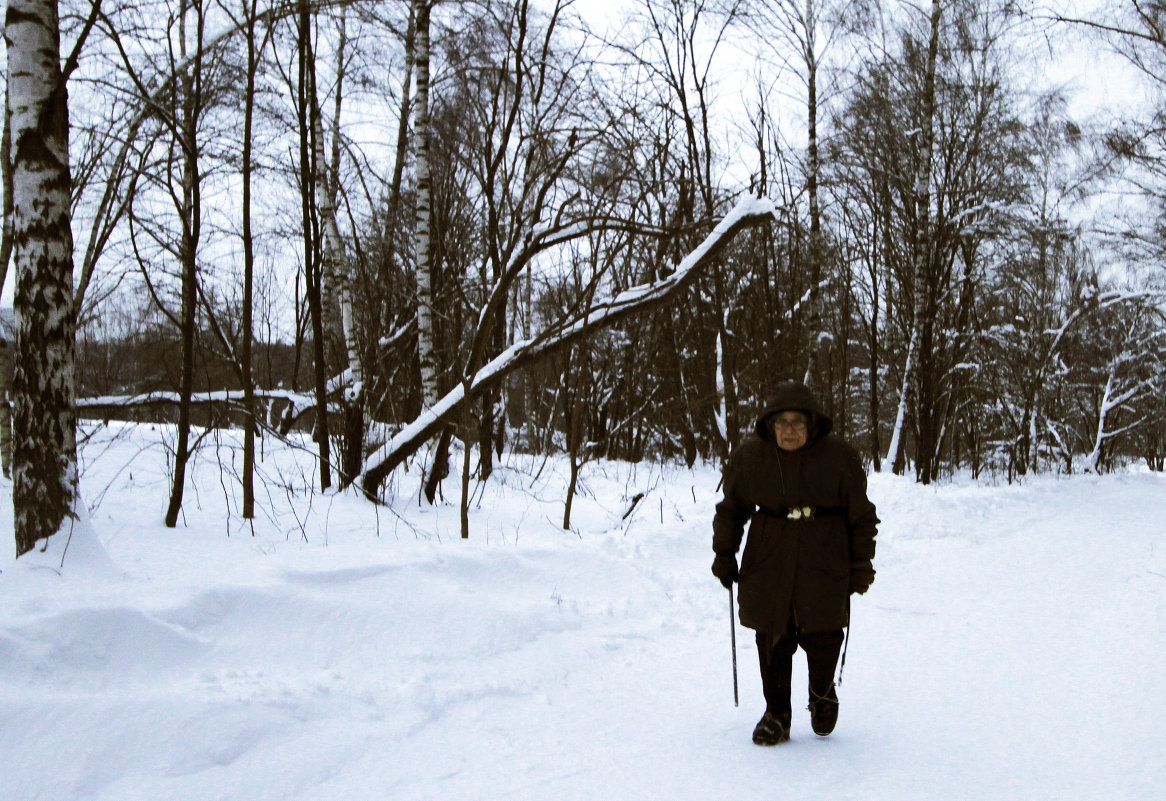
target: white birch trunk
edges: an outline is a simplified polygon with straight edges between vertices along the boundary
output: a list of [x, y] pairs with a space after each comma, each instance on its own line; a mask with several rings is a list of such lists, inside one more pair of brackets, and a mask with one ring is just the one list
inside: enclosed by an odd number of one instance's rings
[[891, 440], [886, 458], [884, 462], [893, 471], [901, 446], [902, 436], [905, 420], [909, 394], [910, 378], [913, 368], [913, 362], [915, 342], [914, 336], [908, 350], [904, 370], [903, 380], [901, 385], [899, 402]]
[[728, 420], [728, 409], [726, 399], [726, 389], [722, 335], [718, 330], [716, 342], [716, 387], [718, 406], [714, 415], [718, 430], [727, 447], [733, 447], [729, 441]]
[[13, 362], [13, 352], [12, 343], [8, 340], [6, 332], [0, 332], [0, 467], [5, 478], [11, 478], [12, 456], [11, 429], [11, 410], [9, 394], [11, 390]]
[[345, 251], [336, 216], [337, 195], [339, 120], [343, 74], [345, 12], [342, 11], [341, 23], [342, 29], [338, 60], [337, 105], [333, 128], [333, 158], [331, 163], [325, 157], [323, 125], [318, 96], [313, 91], [313, 107], [312, 120], [316, 150], [315, 159], [317, 165], [316, 198], [322, 233], [322, 251], [324, 274], [336, 293], [340, 311], [340, 331], [345, 347], [347, 366], [351, 381], [348, 397], [350, 402], [359, 402], [362, 392], [364, 374], [355, 322], [352, 275], [345, 268]]
[[416, 0], [416, 66], [417, 70], [415, 107], [416, 169], [417, 193], [415, 219], [415, 233], [418, 345], [423, 408], [431, 408], [439, 400], [438, 373], [439, 366], [436, 354], [433, 313], [433, 296], [430, 232], [432, 192], [429, 160], [430, 152], [429, 93], [430, 89], [430, 0]]
[[3, 192], [2, 207], [2, 222], [0, 222], [0, 290], [6, 285], [8, 269], [11, 262], [14, 235], [13, 222], [12, 175], [11, 130], [9, 115], [7, 113], [7, 93], [5, 93], [5, 111], [3, 119], [2, 139], [0, 139], [0, 186]]
[[1109, 410], [1113, 407], [1112, 399], [1115, 379], [1115, 373], [1111, 370], [1108, 376], [1101, 403], [1099, 407], [1098, 418], [1093, 448], [1087, 459], [1087, 470], [1095, 474], [1099, 473], [1099, 464], [1102, 450], [1106, 436], [1106, 422]]
[[1030, 469], [1032, 473], [1036, 473], [1038, 469], [1039, 455], [1038, 440], [1039, 430], [1040, 402], [1041, 400], [1039, 392], [1034, 394], [1033, 409], [1029, 423], [1029, 447]]
[[13, 495], [16, 554], [21, 555], [67, 526], [74, 514], [77, 501], [74, 384], [74, 338], [75, 314], [72, 299], [73, 244], [70, 223], [70, 189], [67, 94], [60, 67], [59, 22], [55, 0], [9, 0], [4, 31], [8, 57], [8, 111], [11, 121], [16, 338], [13, 411], [14, 433]]
[[336, 221], [336, 207], [339, 190], [339, 163], [340, 109], [343, 103], [344, 75], [344, 64], [347, 22], [347, 8], [341, 7], [340, 12], [340, 27], [336, 61], [336, 104], [332, 119], [332, 139], [331, 160], [324, 157], [324, 116], [319, 103], [318, 89], [313, 81], [310, 98], [312, 137], [315, 141], [316, 181], [316, 208], [318, 212], [325, 283], [329, 289], [325, 294], [335, 294], [340, 313], [338, 331], [334, 323], [331, 330], [338, 334], [344, 345], [346, 370], [351, 376], [349, 400], [358, 400], [364, 380], [364, 369], [360, 359], [360, 349], [356, 329], [356, 318], [352, 306], [352, 276], [344, 266], [344, 240], [340, 235], [340, 228]]
[[1060, 458], [1064, 460], [1067, 473], [1072, 473], [1072, 452], [1059, 431], [1052, 422], [1046, 420], [1046, 427], [1049, 433], [1055, 441], [1058, 449]]
[[[343, 414], [343, 445], [341, 449], [341, 486], [346, 486], [359, 470], [366, 432], [363, 410], [363, 391], [364, 373], [354, 305], [354, 276], [346, 264], [345, 248], [337, 220], [337, 206], [339, 190], [340, 132], [346, 69], [347, 9], [341, 6], [340, 13], [330, 159], [325, 157], [323, 117], [319, 104], [319, 93], [314, 80], [310, 97], [316, 170], [315, 193], [321, 232], [322, 267], [327, 290], [324, 294], [335, 299], [326, 303], [326, 318], [331, 320], [331, 327], [343, 343], [344, 368], [339, 373], [349, 380], [344, 393]], [[334, 316], [338, 306], [339, 320]]]

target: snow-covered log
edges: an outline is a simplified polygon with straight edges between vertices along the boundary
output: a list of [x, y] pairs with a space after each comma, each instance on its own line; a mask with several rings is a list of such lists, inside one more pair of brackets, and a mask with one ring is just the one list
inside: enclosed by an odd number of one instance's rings
[[[170, 391], [156, 391], [131, 395], [117, 395], [95, 396], [77, 399], [76, 404], [78, 409], [109, 407], [141, 407], [154, 405], [177, 404], [180, 399], [179, 393]], [[267, 390], [255, 389], [255, 399], [261, 401], [285, 400], [301, 407], [316, 405], [314, 396], [302, 393], [284, 390]], [[237, 404], [242, 408], [243, 398], [243, 389], [192, 393], [191, 403], [208, 403]]]
[[[166, 406], [177, 406], [181, 400], [180, 393], [169, 391], [157, 391], [132, 395], [112, 395], [81, 398], [76, 400], [76, 408], [79, 416], [103, 414], [113, 410], [127, 410]], [[282, 390], [266, 390], [256, 389], [254, 393], [255, 402], [273, 407], [276, 402], [287, 403], [285, 417], [298, 416], [304, 412], [315, 409], [317, 405], [315, 397], [304, 393]], [[222, 406], [229, 410], [242, 411], [246, 409], [243, 389], [192, 393], [190, 400], [191, 406]], [[270, 419], [266, 422], [272, 429], [279, 428], [279, 420]], [[339, 412], [340, 408], [330, 404], [329, 412]]]
[[560, 321], [533, 337], [517, 342], [475, 373], [471, 381], [458, 384], [366, 460], [360, 483], [367, 494], [373, 496], [391, 472], [459, 413], [467, 398], [465, 388], [468, 382], [470, 398], [498, 384], [515, 371], [526, 368], [606, 327], [632, 316], [668, 303], [694, 282], [741, 230], [762, 224], [775, 216], [776, 209], [772, 200], [748, 198], [739, 202], [698, 247], [691, 252], [668, 277], [652, 283], [630, 288], [611, 296], [598, 299], [580, 313]]

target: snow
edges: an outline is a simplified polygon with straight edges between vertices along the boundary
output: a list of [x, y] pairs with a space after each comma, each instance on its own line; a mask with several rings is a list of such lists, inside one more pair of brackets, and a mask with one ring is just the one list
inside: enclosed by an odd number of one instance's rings
[[[149, 427], [113, 424], [84, 441], [82, 495], [102, 500], [60, 561], [60, 551], [0, 561], [0, 758], [3, 801], [179, 799], [677, 799], [994, 799], [1157, 799], [1166, 783], [1166, 682], [1159, 664], [1166, 639], [1166, 478], [1138, 469], [1111, 476], [1037, 477], [1020, 486], [953, 483], [924, 487], [895, 476], [872, 475], [871, 492], [882, 518], [875, 585], [855, 603], [837, 731], [817, 739], [796, 702], [792, 742], [765, 750], [749, 742], [763, 705], [751, 632], [737, 626], [741, 707], [733, 707], [728, 596], [711, 575], [710, 522], [718, 476], [715, 468], [588, 463], [568, 533], [558, 528], [567, 465], [553, 459], [535, 480], [540, 461], [507, 456], [472, 511], [470, 541], [459, 540], [456, 499], [434, 508], [417, 502], [417, 476], [397, 476], [394, 507], [375, 507], [354, 494], [306, 494], [300, 489], [315, 474], [308, 453], [266, 444], [261, 469], [265, 487], [253, 533], [237, 514], [237, 444], [229, 432], [194, 461], [183, 528], [162, 527], [167, 487], [161, 434]], [[11, 505], [0, 503], [0, 530], [11, 530]], [[646, 496], [622, 519], [639, 491]]]

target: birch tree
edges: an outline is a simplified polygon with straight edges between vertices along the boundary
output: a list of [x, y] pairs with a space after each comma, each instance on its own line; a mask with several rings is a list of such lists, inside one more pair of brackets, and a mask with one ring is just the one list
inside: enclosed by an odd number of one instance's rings
[[7, 102], [7, 87], [5, 87], [4, 117], [0, 134], [0, 192], [2, 192], [2, 205], [0, 205], [0, 288], [5, 287], [12, 256], [14, 231], [13, 170], [12, 162], [11, 117]]
[[13, 494], [16, 556], [32, 551], [37, 541], [53, 536], [65, 526], [77, 503], [77, 470], [74, 393], [74, 336], [75, 312], [72, 301], [72, 244], [70, 209], [69, 125], [66, 82], [70, 67], [61, 68], [57, 6], [55, 0], [9, 0], [4, 32], [8, 56], [7, 112], [11, 126], [13, 224], [12, 233], [15, 286], [16, 335], [13, 416], [14, 443]]
[[440, 368], [435, 344], [431, 242], [432, 190], [430, 155], [430, 79], [431, 67], [430, 40], [432, 0], [414, 0], [414, 34], [416, 81], [415, 95], [412, 107], [414, 118], [414, 163], [416, 187], [414, 230], [415, 270], [417, 290], [416, 321], [423, 408], [431, 408], [439, 397], [438, 373]]
[[[339, 225], [337, 209], [340, 187], [341, 131], [340, 127], [347, 67], [347, 8], [342, 6], [338, 16], [335, 79], [332, 89], [333, 105], [330, 154], [326, 152], [323, 113], [315, 69], [310, 72], [309, 111], [312, 128], [315, 200], [319, 224], [322, 271], [328, 290], [324, 297], [335, 297], [339, 307], [339, 317], [335, 325], [326, 326], [327, 331], [338, 327], [343, 353], [341, 376], [334, 382], [343, 387], [342, 402], [344, 443], [341, 456], [341, 485], [346, 486], [352, 482], [359, 470], [364, 440], [365, 373], [354, 298], [354, 280]], [[326, 316], [334, 310], [329, 302], [325, 311]]]
[[[433, 305], [434, 356], [453, 364], [442, 367], [443, 385], [470, 380], [480, 367], [505, 349], [512, 331], [512, 299], [519, 281], [548, 250], [585, 235], [607, 219], [611, 200], [589, 205], [582, 179], [589, 153], [605, 133], [593, 122], [598, 112], [590, 69], [577, 47], [565, 47], [561, 30], [564, 4], [558, 3], [541, 13], [529, 3], [486, 3], [459, 18], [459, 30], [444, 31], [431, 49], [431, 58], [443, 70], [442, 92], [429, 96], [429, 170], [417, 166], [419, 215], [415, 232], [416, 275], [419, 287], [428, 279], [432, 300], [418, 297], [418, 314]], [[468, 488], [472, 447], [477, 444], [479, 481], [488, 477], [503, 441], [502, 398], [505, 387], [495, 386], [476, 397], [477, 409], [463, 408], [460, 417], [441, 429], [428, 477], [425, 495], [435, 497], [448, 445], [455, 432], [463, 441], [462, 486]], [[418, 338], [425, 340], [425, 321], [418, 316]], [[415, 26], [418, 41], [423, 26]], [[422, 69], [418, 43], [418, 72]], [[414, 114], [422, 112], [417, 99]]]
[[[0, 134], [0, 191], [2, 198], [0, 225], [0, 290], [5, 286], [12, 255], [14, 230], [13, 175], [11, 152], [11, 116], [8, 111], [7, 96], [6, 86], [2, 130]], [[12, 462], [12, 442], [11, 399], [15, 337], [14, 320], [0, 320], [0, 467], [5, 478], [11, 478]]]

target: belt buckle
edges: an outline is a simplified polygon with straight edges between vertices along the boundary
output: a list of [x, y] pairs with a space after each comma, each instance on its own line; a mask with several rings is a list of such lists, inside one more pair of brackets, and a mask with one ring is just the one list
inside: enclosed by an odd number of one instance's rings
[[787, 515], [787, 519], [794, 520], [810, 520], [814, 519], [814, 509], [810, 506], [806, 506], [802, 507], [794, 507], [790, 509]]

